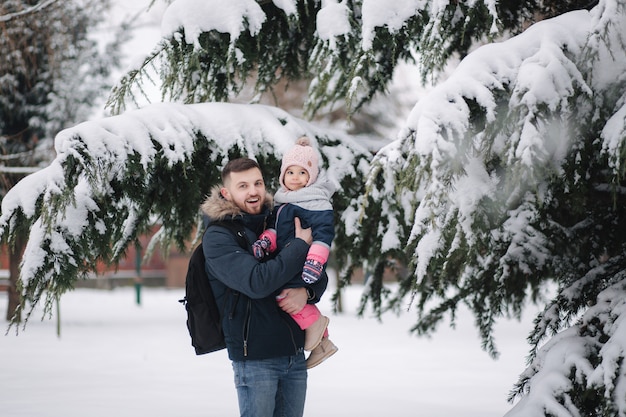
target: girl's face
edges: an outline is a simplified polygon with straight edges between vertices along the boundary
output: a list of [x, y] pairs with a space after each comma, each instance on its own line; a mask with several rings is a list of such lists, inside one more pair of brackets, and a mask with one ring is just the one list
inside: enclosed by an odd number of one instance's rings
[[283, 181], [286, 188], [291, 191], [295, 191], [305, 187], [307, 184], [310, 178], [307, 170], [302, 167], [295, 165], [291, 165], [286, 169]]

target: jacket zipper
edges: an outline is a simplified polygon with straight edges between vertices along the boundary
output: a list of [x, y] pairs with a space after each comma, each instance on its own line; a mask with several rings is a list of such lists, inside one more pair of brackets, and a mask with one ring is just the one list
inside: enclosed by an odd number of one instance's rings
[[251, 300], [248, 300], [246, 312], [246, 317], [244, 322], [243, 337], [244, 335], [243, 344], [243, 349], [244, 357], [247, 357], [248, 353], [248, 340], [250, 327], [251, 309]]
[[234, 300], [232, 300], [231, 307], [228, 316], [229, 320], [233, 320], [235, 311], [239, 300], [240, 293], [229, 288], [227, 288], [227, 293], [231, 295], [231, 299], [234, 298]]

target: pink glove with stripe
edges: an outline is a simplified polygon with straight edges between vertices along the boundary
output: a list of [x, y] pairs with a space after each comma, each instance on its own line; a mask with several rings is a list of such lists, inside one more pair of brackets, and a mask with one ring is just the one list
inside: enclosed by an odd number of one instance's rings
[[329, 254], [329, 248], [325, 245], [314, 242], [310, 248], [303, 267], [302, 279], [308, 284], [312, 284], [318, 281], [322, 274], [324, 266], [327, 262]]

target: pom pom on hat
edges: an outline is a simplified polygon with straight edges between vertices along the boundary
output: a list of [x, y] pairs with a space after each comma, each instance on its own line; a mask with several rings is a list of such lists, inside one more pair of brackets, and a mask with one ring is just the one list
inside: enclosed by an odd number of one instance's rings
[[304, 136], [297, 139], [295, 146], [286, 152], [283, 156], [279, 181], [282, 186], [286, 188], [283, 181], [286, 170], [289, 166], [296, 165], [306, 169], [309, 175], [309, 180], [306, 185], [308, 186], [315, 182], [319, 173], [319, 160], [316, 152], [311, 145], [310, 139]]

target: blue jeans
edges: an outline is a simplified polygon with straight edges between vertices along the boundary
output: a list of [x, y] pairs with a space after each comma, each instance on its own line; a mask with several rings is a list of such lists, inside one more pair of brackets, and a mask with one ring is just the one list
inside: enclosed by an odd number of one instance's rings
[[238, 361], [232, 361], [235, 384], [237, 390], [240, 413], [241, 417], [303, 417], [307, 385], [307, 371], [304, 353], [300, 351], [297, 355], [260, 360]]

